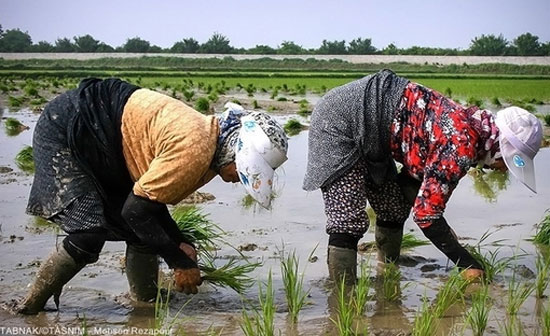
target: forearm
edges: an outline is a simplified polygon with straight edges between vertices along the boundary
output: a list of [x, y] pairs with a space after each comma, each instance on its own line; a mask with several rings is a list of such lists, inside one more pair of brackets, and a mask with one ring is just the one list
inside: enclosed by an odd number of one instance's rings
[[122, 216], [140, 240], [155, 250], [166, 262], [170, 268], [181, 268], [185, 269], [198, 267], [196, 262], [191, 259], [179, 248], [179, 244], [184, 241], [175, 223], [169, 214], [166, 205], [143, 198], [135, 195], [131, 192], [124, 205], [122, 212]]
[[459, 242], [444, 218], [442, 216], [440, 219], [434, 220], [427, 227], [423, 227], [422, 230], [425, 236], [442, 252], [460, 268], [483, 269], [483, 268], [472, 256]]

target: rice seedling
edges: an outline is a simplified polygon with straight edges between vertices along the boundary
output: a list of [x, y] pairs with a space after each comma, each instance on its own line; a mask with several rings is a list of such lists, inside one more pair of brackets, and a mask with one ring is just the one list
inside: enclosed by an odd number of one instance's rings
[[236, 258], [229, 259], [227, 263], [219, 267], [215, 267], [213, 260], [206, 258], [202, 258], [198, 265], [203, 274], [202, 279], [217, 287], [228, 287], [236, 291], [237, 293], [242, 294], [253, 285], [254, 280], [248, 275], [263, 264], [260, 263], [253, 263], [247, 262], [243, 264], [239, 264]]
[[287, 121], [283, 127], [286, 133], [290, 136], [297, 135], [304, 127], [298, 120], [294, 119], [291, 119]]
[[448, 87], [444, 90], [444, 95], [448, 97], [448, 98], [452, 98], [452, 89]]
[[195, 94], [196, 93], [192, 90], [188, 90], [190, 91], [184, 89], [182, 92], [187, 102], [190, 102], [193, 98]]
[[538, 244], [545, 245], [550, 245], [550, 213], [548, 213], [545, 217], [537, 226], [537, 232], [533, 238], [533, 242]]
[[344, 274], [340, 280], [337, 285], [337, 315], [336, 319], [331, 318], [331, 320], [335, 325], [337, 329], [340, 336], [350, 336], [356, 334], [353, 329], [354, 316], [353, 305], [349, 305], [349, 291], [346, 284], [345, 278], [347, 274]]
[[[476, 261], [481, 264], [484, 270], [484, 281], [488, 283], [492, 282], [498, 274], [509, 268], [514, 260], [518, 257], [517, 255], [508, 257], [499, 257], [500, 248], [490, 251], [485, 254], [482, 254], [481, 247], [483, 243], [492, 233], [486, 231], [475, 246], [466, 245], [465, 247]], [[499, 240], [492, 243], [494, 245], [500, 244], [503, 240]]]
[[437, 318], [438, 316], [434, 313], [430, 307], [429, 301], [425, 293], [422, 299], [422, 305], [419, 312], [418, 310], [414, 318], [412, 336], [433, 336], [436, 329], [438, 321]]
[[400, 278], [401, 280], [401, 272], [398, 266], [394, 263], [387, 263], [384, 265], [383, 278], [383, 292], [384, 298], [388, 301], [394, 301], [398, 299], [401, 295]]
[[541, 254], [537, 254], [536, 264], [537, 274], [535, 282], [535, 294], [537, 298], [542, 298], [546, 297], [544, 293], [548, 286], [550, 281], [550, 260], [545, 260]]
[[550, 336], [550, 302], [545, 309], [544, 308], [541, 316], [542, 336]]
[[15, 160], [15, 162], [18, 167], [25, 172], [30, 173], [34, 173], [35, 167], [33, 157], [33, 150], [31, 146], [26, 146], [16, 155]]
[[8, 105], [11, 107], [15, 108], [20, 107], [23, 103], [23, 98], [19, 98], [12, 96], [8, 96]]
[[275, 307], [274, 298], [274, 291], [272, 281], [271, 269], [268, 274], [268, 280], [265, 289], [265, 293], [261, 283], [259, 283], [259, 310], [254, 308], [251, 316], [244, 308], [242, 314], [242, 320], [240, 324], [241, 329], [246, 336], [272, 336], [275, 334], [274, 325]]
[[505, 336], [520, 336], [524, 335], [523, 329], [521, 327], [521, 323], [516, 316], [508, 316], [510, 317], [506, 320], [504, 322], [501, 326], [501, 334]]
[[353, 294], [354, 292], [353, 303], [356, 315], [359, 316], [363, 315], [366, 309], [366, 304], [371, 286], [370, 268], [368, 266], [370, 262], [366, 261], [360, 264], [360, 269], [359, 276], [355, 284]]
[[516, 315], [519, 310], [521, 306], [527, 299], [533, 291], [534, 291], [535, 287], [533, 283], [527, 283], [521, 282], [516, 279], [516, 274], [514, 271], [511, 280], [508, 284], [508, 303], [506, 308], [508, 315]]
[[182, 206], [173, 210], [172, 216], [184, 238], [190, 242], [199, 245], [199, 267], [203, 274], [202, 278], [214, 286], [219, 287], [228, 287], [241, 294], [253, 284], [253, 280], [248, 275], [258, 267], [261, 266], [261, 263], [250, 263], [240, 264], [236, 258], [231, 258], [222, 266], [216, 268], [215, 261], [215, 256], [208, 251], [215, 249], [218, 243], [224, 244], [236, 249], [222, 239], [224, 232], [215, 224], [211, 221], [194, 206]]
[[197, 99], [195, 103], [195, 109], [200, 112], [207, 112], [210, 108], [210, 104], [208, 99], [204, 97], [201, 97]]
[[480, 108], [483, 108], [483, 100], [479, 99], [475, 97], [472, 96], [467, 99], [467, 105], [470, 106], [476, 106]]
[[472, 305], [467, 313], [466, 318], [466, 323], [469, 325], [473, 332], [474, 336], [482, 336], [488, 324], [488, 320], [489, 312], [492, 306], [489, 294], [489, 289], [488, 285], [483, 285], [481, 289], [473, 295], [472, 300]]
[[192, 297], [185, 302], [176, 313], [172, 318], [170, 315], [170, 307], [169, 303], [170, 295], [170, 282], [167, 289], [165, 290], [160, 286], [157, 287], [157, 294], [154, 307], [154, 330], [165, 330], [169, 331], [172, 330], [179, 316], [183, 310], [192, 299]]
[[426, 240], [419, 239], [418, 237], [411, 233], [406, 233], [402, 235], [401, 251], [406, 250], [421, 246], [430, 245], [430, 242]]
[[292, 324], [298, 322], [298, 314], [305, 304], [309, 291], [304, 291], [303, 287], [304, 271], [300, 276], [299, 271], [299, 260], [294, 251], [285, 257], [284, 249], [280, 251], [281, 259], [281, 270], [285, 293], [289, 312]]
[[492, 105], [493, 105], [497, 107], [501, 107], [502, 105], [502, 104], [499, 99], [498, 97], [493, 97], [491, 100]]
[[260, 107], [260, 106], [257, 101], [258, 100], [253, 100], [252, 103], [253, 109], [259, 109]]
[[207, 218], [207, 215], [203, 214], [196, 206], [181, 206], [174, 209], [171, 214], [184, 238], [188, 241], [192, 243], [198, 244], [206, 249], [214, 249], [217, 240], [220, 240], [225, 233], [220, 227]]
[[449, 278], [440, 290], [437, 296], [436, 304], [433, 310], [434, 315], [438, 318], [443, 317], [450, 307], [457, 302], [463, 301], [464, 296], [464, 292], [469, 282], [463, 278], [459, 269], [455, 268], [451, 273]]
[[550, 126], [550, 114], [545, 114], [547, 115], [544, 115], [543, 119], [545, 123], [546, 126]]
[[7, 136], [13, 136], [17, 135], [23, 131], [24, 130], [28, 130], [29, 128], [30, 127], [23, 125], [18, 119], [11, 117], [9, 117], [4, 120], [4, 124]]

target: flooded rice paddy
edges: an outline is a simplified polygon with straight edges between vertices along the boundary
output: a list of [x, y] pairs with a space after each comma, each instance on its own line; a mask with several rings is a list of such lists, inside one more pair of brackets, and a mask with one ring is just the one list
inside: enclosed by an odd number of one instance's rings
[[[198, 206], [227, 233], [226, 240], [236, 247], [254, 243], [258, 248], [241, 252], [252, 261], [260, 261], [264, 264], [251, 275], [260, 282], [266, 281], [270, 270], [273, 274], [276, 307], [275, 328], [283, 335], [336, 335], [334, 298], [327, 286], [325, 216], [320, 192], [305, 193], [301, 188], [306, 163], [307, 131], [303, 131], [289, 140], [289, 159], [278, 172], [275, 200], [271, 212], [243, 202], [245, 191], [240, 185], [227, 184], [217, 178], [199, 190], [213, 194], [216, 198]], [[536, 254], [543, 252], [528, 240], [535, 234], [535, 224], [540, 222], [550, 205], [550, 149], [543, 147], [535, 160], [538, 194], [533, 194], [511, 177], [506, 183], [506, 188], [497, 192], [491, 201], [479, 194], [471, 176], [465, 176], [452, 196], [445, 216], [463, 243], [474, 245], [485, 232], [492, 232], [483, 251], [499, 250], [499, 256], [523, 255], [516, 260], [520, 282], [534, 282]], [[0, 327], [82, 327], [84, 322], [90, 334], [139, 333], [155, 326], [154, 305], [134, 305], [125, 297], [128, 287], [121, 260], [124, 255], [125, 243], [108, 241], [97, 263], [88, 266], [64, 287], [59, 312], [54, 311], [53, 299], [47, 305], [48, 311], [32, 316], [18, 316], [0, 308]], [[7, 136], [2, 128], [0, 137], [0, 302], [7, 304], [24, 296], [28, 284], [32, 281], [40, 263], [63, 238], [58, 230], [24, 213], [32, 178], [15, 166], [14, 157], [26, 145], [31, 145], [32, 133], [38, 115], [27, 110], [11, 113], [6, 110], [3, 117], [14, 116], [31, 128], [16, 136]], [[421, 305], [424, 294], [432, 301], [450, 273], [448, 259], [431, 245], [407, 250], [408, 262], [400, 266], [402, 295], [394, 302], [385, 301], [377, 292], [382, 290], [375, 279], [365, 314], [360, 320], [370, 333], [376, 335], [408, 335], [412, 331], [414, 318]], [[171, 327], [175, 333], [189, 335], [241, 335], [240, 323], [243, 308], [258, 303], [258, 285], [253, 286], [243, 297], [228, 289], [216, 289], [204, 284], [197, 295], [174, 294], [170, 299]], [[283, 245], [286, 251], [295, 250], [300, 259], [300, 269], [305, 269], [304, 288], [310, 290], [306, 306], [300, 313], [297, 325], [289, 322], [281, 276], [279, 252]], [[506, 320], [507, 288], [513, 270], [506, 270], [489, 286], [492, 303], [486, 335], [501, 335]], [[528, 335], [541, 334], [541, 306], [548, 306], [548, 299], [536, 299], [533, 293], [521, 307], [518, 314], [521, 330]], [[465, 325], [464, 315], [470, 306], [470, 301], [453, 307], [439, 322], [436, 335], [472, 335], [472, 331]], [[378, 277], [375, 254], [364, 252], [360, 257], [370, 263], [373, 277]], [[221, 246], [218, 254], [221, 258], [240, 257], [239, 253], [228, 247]], [[410, 218], [405, 227], [416, 236], [425, 239]], [[370, 231], [360, 242], [374, 241], [374, 233]], [[492, 241], [501, 241], [499, 246], [491, 246]], [[281, 123], [291, 116], [280, 116]], [[313, 250], [314, 257], [307, 261]]]

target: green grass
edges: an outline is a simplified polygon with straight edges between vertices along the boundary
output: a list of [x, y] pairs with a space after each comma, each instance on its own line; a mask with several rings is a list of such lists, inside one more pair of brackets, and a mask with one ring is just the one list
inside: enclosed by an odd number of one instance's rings
[[550, 301], [545, 308], [543, 310], [541, 318], [542, 332], [542, 336], [550, 336]]
[[401, 288], [400, 284], [401, 276], [401, 272], [398, 266], [394, 263], [387, 263], [384, 265], [383, 278], [383, 297], [388, 301], [395, 301], [401, 297]]
[[30, 173], [34, 173], [35, 169], [35, 167], [33, 157], [33, 150], [31, 146], [25, 146], [16, 156], [15, 158], [15, 162], [18, 167], [25, 172]]
[[433, 310], [433, 314], [438, 318], [443, 317], [450, 307], [458, 302], [463, 302], [464, 298], [464, 292], [469, 282], [463, 278], [459, 269], [455, 268], [451, 273], [449, 278], [441, 288], [438, 293], [435, 306]]
[[516, 279], [516, 273], [514, 272], [510, 281], [508, 284], [508, 301], [507, 305], [506, 310], [509, 315], [516, 315], [518, 312], [521, 306], [527, 299], [533, 291], [534, 291], [535, 287], [533, 283], [527, 283], [521, 282]]

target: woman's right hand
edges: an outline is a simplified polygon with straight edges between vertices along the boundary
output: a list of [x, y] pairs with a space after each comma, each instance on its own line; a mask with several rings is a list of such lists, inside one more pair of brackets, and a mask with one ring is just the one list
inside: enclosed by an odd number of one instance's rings
[[196, 294], [198, 291], [198, 286], [202, 285], [202, 280], [200, 274], [200, 270], [197, 268], [184, 269], [176, 268], [174, 271], [175, 289], [176, 291], [183, 292], [187, 294]]

